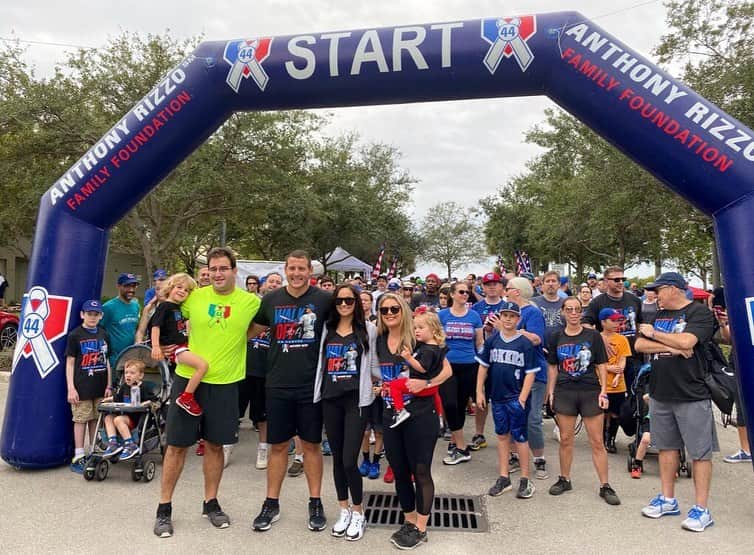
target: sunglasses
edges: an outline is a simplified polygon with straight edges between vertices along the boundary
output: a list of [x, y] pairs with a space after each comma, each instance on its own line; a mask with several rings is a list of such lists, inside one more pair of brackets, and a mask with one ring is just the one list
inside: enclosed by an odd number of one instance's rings
[[580, 307], [564, 307], [563, 310], [564, 312], [571, 313], [580, 313], [582, 312], [582, 308]]
[[335, 305], [337, 306], [343, 304], [348, 305], [346, 306], [351, 306], [355, 304], [355, 297], [337, 297], [334, 301]]
[[616, 283], [620, 283], [624, 282], [626, 278], [624, 277], [616, 277], [612, 278], [605, 278]]
[[456, 294], [465, 295], [469, 295], [469, 291], [465, 290], [458, 290], [457, 289]]
[[384, 307], [380, 307], [379, 310], [382, 315], [386, 315], [389, 313], [394, 315], [399, 313], [401, 310], [401, 306], [397, 306], [393, 305], [395, 306]]

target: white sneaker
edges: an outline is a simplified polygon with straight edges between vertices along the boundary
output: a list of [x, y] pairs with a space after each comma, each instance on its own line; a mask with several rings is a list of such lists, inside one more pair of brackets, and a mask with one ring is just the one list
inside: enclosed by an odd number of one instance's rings
[[560, 434], [559, 427], [556, 425], [555, 424], [552, 435], [554, 439], [558, 442], [560, 442]]
[[351, 516], [351, 520], [346, 533], [346, 539], [349, 541], [357, 541], [363, 537], [366, 526], [366, 522], [363, 514], [358, 512], [353, 512]]
[[231, 454], [233, 449], [233, 445], [223, 445], [223, 457], [224, 461], [223, 466], [225, 469], [229, 465]]
[[349, 528], [350, 524], [352, 520], [352, 511], [348, 508], [341, 508], [340, 515], [338, 519], [333, 526], [331, 532], [332, 536], [339, 537], [344, 536]]
[[408, 410], [404, 408], [393, 417], [393, 422], [390, 426], [391, 429], [394, 429], [402, 423], [409, 419], [411, 415]]
[[709, 509], [704, 509], [695, 504], [689, 511], [686, 519], [682, 523], [682, 528], [696, 532], [703, 532], [706, 528], [714, 523], [710, 514]]
[[267, 468], [268, 464], [268, 458], [269, 450], [265, 448], [259, 448], [258, 446], [257, 452], [257, 456], [255, 468], [259, 470], [263, 470]]

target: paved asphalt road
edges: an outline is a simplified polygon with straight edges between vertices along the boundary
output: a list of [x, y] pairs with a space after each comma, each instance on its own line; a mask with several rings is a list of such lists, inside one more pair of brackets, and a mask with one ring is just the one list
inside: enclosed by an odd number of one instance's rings
[[[85, 482], [80, 475], [71, 473], [67, 467], [43, 471], [18, 471], [0, 462], [0, 487], [4, 508], [0, 523], [0, 553], [66, 553], [97, 552], [138, 554], [143, 553], [383, 553], [395, 551], [388, 540], [391, 530], [371, 527], [360, 542], [353, 543], [331, 537], [328, 532], [312, 533], [306, 527], [306, 486], [304, 477], [286, 478], [281, 499], [282, 519], [267, 533], [252, 533], [250, 525], [264, 498], [265, 474], [253, 468], [257, 436], [246, 422], [241, 427], [240, 442], [224, 475], [219, 500], [233, 522], [229, 529], [217, 530], [200, 517], [202, 496], [201, 458], [190, 455], [173, 502], [174, 538], [158, 539], [151, 533], [159, 489], [159, 475], [149, 484], [132, 482], [126, 466], [116, 465], [105, 482]], [[657, 458], [648, 459], [644, 478], [632, 481], [626, 472], [626, 437], [619, 437], [619, 454], [610, 456], [611, 483], [623, 501], [621, 507], [609, 507], [597, 496], [598, 484], [591, 464], [585, 432], [577, 436], [573, 478], [574, 490], [556, 499], [546, 492], [557, 476], [557, 443], [550, 437], [551, 421], [546, 421], [549, 480], [536, 481], [537, 491], [531, 500], [518, 500], [511, 491], [498, 498], [483, 497], [491, 524], [489, 533], [430, 532], [429, 544], [418, 548], [424, 553], [449, 554], [514, 552], [535, 553], [750, 553], [754, 552], [753, 467], [743, 464], [723, 464], [721, 455], [736, 451], [737, 441], [734, 428], [719, 429], [722, 453], [716, 456], [710, 507], [716, 524], [700, 535], [680, 529], [681, 517], [668, 517], [655, 521], [640, 516], [640, 508], [658, 491]], [[438, 441], [433, 472], [438, 494], [484, 494], [496, 477], [495, 439], [488, 448], [474, 454], [472, 462], [452, 467], [443, 466], [440, 460], [447, 443]], [[330, 523], [334, 522], [336, 507], [330, 460], [326, 457], [323, 498]], [[677, 494], [684, 514], [694, 499], [690, 479], [678, 479]], [[392, 487], [380, 481], [366, 481], [364, 489], [392, 491]], [[0, 379], [0, 419], [4, 413], [8, 384]]]

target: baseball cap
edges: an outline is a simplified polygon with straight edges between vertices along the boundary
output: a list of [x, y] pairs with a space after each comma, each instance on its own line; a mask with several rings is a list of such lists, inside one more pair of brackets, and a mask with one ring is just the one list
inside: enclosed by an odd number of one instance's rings
[[622, 312], [616, 309], [612, 308], [604, 308], [600, 310], [598, 317], [600, 321], [611, 320], [621, 320], [626, 319]]
[[159, 280], [166, 279], [168, 278], [168, 274], [166, 270], [162, 269], [158, 269], [154, 272], [153, 277], [154, 280]]
[[393, 278], [389, 280], [389, 282], [387, 288], [390, 291], [396, 291], [400, 289], [401, 287], [401, 283], [399, 279], [397, 278]]
[[533, 274], [530, 272], [522, 272], [519, 277], [522, 277], [527, 279], [532, 282], [533, 282], [535, 278]]
[[482, 283], [485, 284], [495, 282], [502, 283], [503, 280], [499, 274], [492, 272], [490, 272], [485, 274], [482, 280]]
[[88, 300], [84, 302], [82, 308], [82, 312], [93, 312], [102, 313], [103, 311], [101, 303], [95, 299], [91, 299], [93, 300]]
[[434, 273], [431, 273], [426, 276], [425, 281], [430, 279], [434, 279], [437, 282], [441, 281], [438, 275]]
[[565, 276], [561, 276], [563, 277], [560, 277], [560, 284], [563, 285], [567, 284], [569, 282], [569, 278]]
[[500, 304], [499, 312], [510, 312], [515, 314], [520, 315], [520, 309], [517, 304], [512, 302], [507, 301]]
[[591, 272], [587, 275], [587, 279], [597, 279], [597, 274], [593, 272]]
[[122, 285], [139, 284], [139, 281], [135, 274], [129, 273], [121, 273], [118, 278], [117, 283], [118, 285]]
[[659, 287], [668, 285], [676, 287], [684, 291], [687, 287], [687, 284], [682, 275], [677, 272], [664, 272], [654, 282], [645, 286], [645, 289], [651, 290], [655, 290]]
[[401, 285], [404, 288], [409, 288], [413, 289], [415, 284], [408, 280], [405, 281], [403, 281]]

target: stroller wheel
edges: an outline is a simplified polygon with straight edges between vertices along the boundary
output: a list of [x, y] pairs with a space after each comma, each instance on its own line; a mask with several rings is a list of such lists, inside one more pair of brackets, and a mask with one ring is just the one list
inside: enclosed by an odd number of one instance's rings
[[633, 442], [629, 444], [628, 448], [630, 457], [633, 458], [636, 456], [636, 446]]
[[91, 469], [85, 469], [83, 473], [83, 476], [86, 481], [90, 481], [94, 479], [95, 475], [95, 470]]
[[143, 468], [141, 464], [139, 463], [135, 463], [137, 464], [134, 464], [131, 470], [131, 475], [133, 482], [137, 482], [141, 480], [143, 475]]
[[150, 482], [154, 477], [156, 473], [156, 465], [153, 460], [149, 460], [145, 465], [143, 471], [143, 480], [146, 482]]
[[109, 462], [103, 459], [96, 464], [95, 471], [94, 470], [97, 481], [104, 481], [107, 477], [109, 470]]
[[683, 466], [684, 466], [683, 471], [688, 479], [692, 477], [692, 468], [690, 463], [686, 462]]
[[631, 472], [633, 468], [633, 464], [634, 460], [632, 456], [630, 454], [628, 455], [627, 456], [627, 469], [629, 473]]

